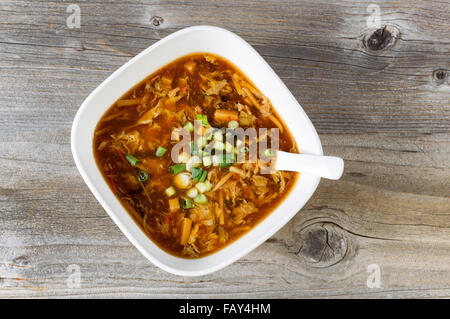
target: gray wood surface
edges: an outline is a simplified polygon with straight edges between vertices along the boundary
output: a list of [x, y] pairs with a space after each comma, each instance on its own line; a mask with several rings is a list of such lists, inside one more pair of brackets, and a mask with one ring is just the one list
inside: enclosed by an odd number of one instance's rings
[[[0, 297], [87, 297], [210, 298], [263, 297], [272, 298], [329, 297], [335, 298], [450, 297], [450, 72], [450, 1], [315, 1], [131, 1], [21, 1], [1, 0], [0, 9]], [[286, 83], [317, 127], [326, 154], [342, 156], [347, 164], [341, 181], [322, 181], [308, 204], [280, 231], [260, 247], [227, 268], [208, 276], [193, 278], [173, 276], [152, 265], [127, 240], [88, 190], [75, 167], [70, 150], [70, 128], [75, 113], [86, 96], [116, 69], [142, 50], [170, 33], [200, 23], [224, 27], [240, 35], [256, 48]], [[66, 26], [67, 8], [73, 2], [81, 7], [81, 27], [71, 29]], [[369, 4], [377, 4], [381, 10], [381, 31], [367, 24]], [[381, 272], [380, 288], [370, 288], [367, 283], [371, 263], [378, 265]], [[80, 288], [68, 288], [69, 264], [80, 267], [81, 283]]]

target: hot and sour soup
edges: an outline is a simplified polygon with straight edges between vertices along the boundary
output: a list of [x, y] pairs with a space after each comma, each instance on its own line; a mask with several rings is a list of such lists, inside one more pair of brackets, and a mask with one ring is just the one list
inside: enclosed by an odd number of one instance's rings
[[[277, 130], [278, 149], [290, 152], [298, 152], [294, 139], [267, 99], [242, 72], [222, 57], [205, 53], [197, 53], [180, 58], [153, 73], [114, 103], [101, 118], [94, 133], [94, 155], [99, 169], [113, 192], [127, 211], [149, 238], [165, 251], [176, 256], [188, 258], [198, 258], [217, 251], [246, 233], [275, 209], [292, 188], [298, 173], [270, 170], [264, 173], [270, 165], [270, 157], [274, 155], [273, 149], [268, 148], [263, 151], [269, 162], [247, 155], [256, 143], [264, 141], [270, 146], [273, 138], [273, 128]], [[246, 135], [241, 139], [230, 134], [237, 130], [253, 128], [258, 132], [267, 128], [253, 140]]]

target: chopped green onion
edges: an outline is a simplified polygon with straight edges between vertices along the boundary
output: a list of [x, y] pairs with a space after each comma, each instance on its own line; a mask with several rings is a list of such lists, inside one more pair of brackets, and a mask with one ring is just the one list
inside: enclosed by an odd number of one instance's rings
[[189, 122], [185, 124], [184, 129], [189, 132], [193, 132], [194, 128], [193, 124], [190, 122]]
[[192, 170], [192, 177], [194, 182], [198, 182], [202, 176], [202, 168], [198, 167], [193, 167]]
[[204, 137], [199, 137], [197, 140], [197, 145], [198, 147], [202, 147], [206, 146], [207, 142], [207, 139]]
[[204, 193], [207, 189], [207, 187], [206, 183], [202, 182], [200, 182], [195, 185], [195, 186], [200, 193]]
[[189, 161], [190, 157], [191, 156], [186, 153], [187, 152], [182, 152], [178, 157], [178, 162], [183, 163], [187, 163]]
[[222, 162], [219, 164], [220, 169], [221, 168], [225, 168], [231, 165], [230, 163]]
[[225, 148], [225, 144], [223, 142], [219, 141], [215, 140], [217, 141], [214, 141], [213, 146], [214, 149], [219, 151], [224, 149]]
[[206, 126], [210, 125], [209, 124], [207, 117], [207, 115], [198, 114], [197, 113], [196, 118], [199, 122], [200, 120], [202, 124]]
[[215, 141], [219, 141], [222, 142], [223, 140], [223, 133], [219, 130], [215, 132], [214, 131], [213, 138]]
[[200, 176], [199, 182], [204, 182], [206, 179], [207, 175], [207, 171], [205, 169], [202, 173], [201, 178]]
[[197, 154], [199, 152], [195, 149], [194, 142], [195, 141], [191, 141], [190, 144], [190, 151], [191, 155]]
[[188, 190], [186, 194], [188, 194], [186, 195], [192, 198], [195, 198], [198, 194], [198, 190], [196, 188], [192, 188]]
[[194, 206], [193, 202], [189, 199], [185, 198], [181, 198], [182, 203], [182, 207], [185, 209], [193, 208]]
[[237, 121], [233, 120], [228, 123], [228, 128], [233, 129], [235, 129], [239, 127], [239, 123]]
[[211, 165], [212, 163], [211, 157], [209, 156], [204, 156], [203, 159], [203, 166], [207, 167]]
[[207, 128], [205, 134], [204, 133], [204, 138], [208, 139], [206, 140], [211, 140], [213, 136], [213, 129], [211, 128]]
[[231, 143], [227, 142], [225, 144], [225, 151], [228, 153], [232, 153], [233, 151], [233, 145]]
[[162, 157], [167, 151], [167, 149], [161, 146], [159, 146], [156, 151], [156, 156], [158, 157]]
[[127, 160], [133, 167], [136, 166], [136, 165], [138, 161], [133, 155], [129, 154], [127, 154], [126, 157]]
[[273, 157], [274, 155], [274, 151], [271, 149], [269, 148], [264, 151], [264, 155], [267, 157]]
[[207, 192], [211, 190], [213, 185], [211, 183], [209, 180], [207, 180], [203, 183], [206, 185], [206, 189], [205, 192]]
[[194, 202], [197, 203], [202, 204], [206, 203], [207, 199], [205, 195], [203, 194], [199, 194], [194, 198]]
[[147, 172], [143, 170], [142, 170], [140, 171], [139, 171], [138, 175], [138, 179], [142, 182], [144, 182], [148, 180], [148, 176], [149, 177]]
[[201, 166], [202, 162], [201, 158], [198, 156], [192, 156], [186, 164], [186, 170], [190, 171], [191, 172], [194, 167], [198, 167]]
[[219, 166], [220, 162], [221, 164], [222, 158], [222, 157], [218, 155], [213, 155], [211, 159], [212, 159], [213, 166]]
[[229, 164], [231, 164], [235, 162], [235, 155], [233, 154], [224, 154], [223, 157], [223, 161]]
[[204, 156], [209, 156], [211, 154], [212, 148], [212, 144], [210, 144], [206, 145], [203, 149], [202, 154]]
[[176, 193], [175, 189], [171, 186], [166, 189], [165, 190], [165, 194], [169, 197], [170, 197]]
[[205, 148], [201, 149], [199, 149], [199, 155], [201, 155], [201, 157], [209, 157], [211, 154], [211, 150], [208, 146], [208, 144]]
[[180, 173], [186, 169], [186, 165], [183, 163], [180, 163], [170, 166], [170, 170], [173, 175], [178, 175], [176, 174]]
[[223, 154], [222, 159], [219, 165], [221, 168], [227, 167], [232, 164], [235, 163], [235, 155], [233, 154]]

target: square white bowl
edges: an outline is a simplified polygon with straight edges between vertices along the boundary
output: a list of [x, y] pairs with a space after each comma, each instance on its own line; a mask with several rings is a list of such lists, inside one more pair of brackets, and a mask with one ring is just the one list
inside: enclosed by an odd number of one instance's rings
[[262, 57], [245, 41], [235, 34], [224, 29], [210, 26], [194, 26], [175, 32], [146, 49], [117, 70], [95, 89], [86, 99], [78, 110], [73, 123], [71, 135], [71, 146], [74, 159], [82, 177], [96, 198], [129, 240], [137, 247], [140, 252], [154, 264], [171, 273], [186, 276], [198, 276], [214, 272], [230, 264], [251, 251], [268, 239], [290, 220], [304, 205], [316, 189], [320, 179], [319, 177], [302, 173], [291, 191], [282, 203], [269, 215], [255, 227], [239, 239], [215, 253], [198, 259], [187, 259], [176, 257], [165, 252], [152, 242], [142, 231], [122, 206], [105, 181], [97, 166], [93, 152], [93, 136], [97, 123], [108, 108], [125, 93], [148, 76], [172, 61], [187, 54], [199, 52], [207, 52], [219, 55], [229, 60], [243, 72], [270, 101], [291, 132], [301, 153], [322, 155], [322, 147], [318, 136], [311, 122], [299, 104], [284, 84]]

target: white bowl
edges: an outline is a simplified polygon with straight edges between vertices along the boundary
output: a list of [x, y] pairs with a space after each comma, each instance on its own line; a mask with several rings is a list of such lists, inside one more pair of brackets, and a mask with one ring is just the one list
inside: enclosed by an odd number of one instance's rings
[[321, 178], [302, 173], [288, 196], [272, 213], [246, 234], [236, 241], [215, 253], [198, 259], [187, 259], [176, 257], [165, 252], [152, 242], [141, 230], [120, 203], [104, 180], [96, 164], [93, 152], [93, 136], [96, 125], [106, 110], [126, 92], [155, 71], [179, 57], [196, 52], [207, 52], [219, 55], [229, 60], [251, 79], [260, 91], [269, 98], [274, 107], [293, 135], [302, 153], [322, 155], [321, 143], [311, 122], [299, 104], [284, 84], [262, 57], [243, 39], [231, 32], [220, 28], [209, 26], [198, 26], [187, 28], [174, 33], [159, 41], [142, 52], [117, 70], [95, 89], [82, 104], [75, 117], [71, 134], [71, 146], [74, 159], [82, 177], [99, 202], [126, 236], [152, 263], [173, 274], [188, 276], [204, 275], [218, 270], [230, 264], [251, 251], [268, 239], [290, 220], [304, 205], [314, 192]]

